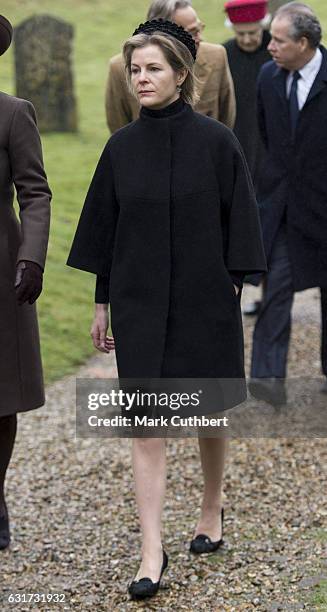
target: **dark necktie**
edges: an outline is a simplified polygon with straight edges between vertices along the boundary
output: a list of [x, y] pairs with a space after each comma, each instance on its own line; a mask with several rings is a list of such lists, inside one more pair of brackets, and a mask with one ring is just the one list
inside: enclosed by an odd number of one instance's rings
[[292, 138], [294, 139], [295, 132], [298, 118], [299, 114], [299, 108], [297, 92], [297, 85], [298, 81], [301, 77], [300, 73], [296, 70], [293, 74], [293, 78], [291, 86], [290, 94], [289, 99], [289, 108], [290, 114], [291, 130]]

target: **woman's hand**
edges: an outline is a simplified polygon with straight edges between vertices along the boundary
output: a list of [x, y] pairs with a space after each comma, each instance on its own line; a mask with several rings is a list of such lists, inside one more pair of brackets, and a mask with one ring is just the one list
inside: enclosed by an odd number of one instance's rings
[[43, 270], [37, 263], [30, 261], [19, 261], [16, 270], [15, 287], [18, 304], [21, 305], [27, 302], [32, 305], [37, 299], [41, 293], [42, 289], [43, 275]]
[[115, 349], [114, 341], [114, 337], [108, 337], [107, 332], [109, 324], [108, 304], [95, 304], [95, 313], [94, 318], [91, 329], [91, 335], [93, 342], [94, 347], [98, 350], [105, 353], [110, 353], [110, 351]]

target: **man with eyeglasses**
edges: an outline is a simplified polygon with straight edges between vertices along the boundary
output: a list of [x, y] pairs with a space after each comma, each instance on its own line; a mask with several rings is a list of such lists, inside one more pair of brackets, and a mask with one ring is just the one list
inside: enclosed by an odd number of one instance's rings
[[[220, 121], [232, 129], [235, 121], [236, 108], [233, 82], [229, 68], [226, 51], [223, 46], [204, 42], [201, 37], [204, 25], [199, 19], [189, 0], [154, 0], [148, 9], [147, 20], [157, 19], [161, 18], [170, 20], [181, 26], [193, 36], [197, 49], [197, 56], [195, 66], [195, 74], [199, 81], [198, 91], [199, 95], [199, 100], [195, 106], [195, 110]], [[122, 55], [117, 55], [111, 59], [109, 66], [109, 73], [106, 90], [106, 111], [107, 123], [111, 133], [139, 117], [139, 103], [128, 90], [126, 81]]]

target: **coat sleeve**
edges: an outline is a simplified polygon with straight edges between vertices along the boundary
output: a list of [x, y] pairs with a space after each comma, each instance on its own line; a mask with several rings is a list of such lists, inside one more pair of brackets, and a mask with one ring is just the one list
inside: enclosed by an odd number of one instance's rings
[[51, 193], [44, 168], [41, 143], [36, 121], [34, 106], [29, 102], [24, 100], [19, 100], [12, 119], [9, 134], [9, 154], [13, 181], [15, 185], [19, 207], [19, 215], [21, 223], [22, 239], [17, 257], [17, 262], [24, 260], [32, 261], [44, 268], [47, 250], [49, 234]]
[[247, 274], [266, 272], [266, 262], [263, 245], [261, 228], [256, 200], [252, 181], [245, 157], [237, 138], [230, 131], [225, 136], [225, 145], [221, 150], [218, 173], [221, 198], [221, 214], [225, 265], [229, 272], [243, 272]]
[[234, 126], [236, 117], [236, 104], [234, 86], [228, 62], [227, 53], [224, 47], [222, 47], [223, 55], [223, 63], [222, 78], [219, 90], [219, 120], [232, 130]]
[[260, 72], [257, 81], [257, 117], [259, 130], [261, 138], [266, 148], [268, 147], [268, 141], [266, 129], [265, 113], [263, 100], [262, 97], [262, 77]]
[[67, 262], [69, 266], [109, 278], [113, 254], [116, 229], [119, 213], [119, 206], [115, 192], [114, 173], [110, 150], [110, 143], [108, 142], [103, 151], [97, 166], [86, 197]]
[[103, 276], [97, 275], [96, 279], [95, 296], [95, 303], [106, 304], [110, 303], [109, 302], [109, 285], [110, 281], [109, 276]]
[[121, 64], [116, 61], [110, 61], [109, 68], [109, 72], [107, 82], [105, 98], [105, 106], [107, 123], [111, 133], [112, 134], [122, 127], [133, 121], [133, 111], [129, 104], [129, 98], [127, 85], [124, 72]]

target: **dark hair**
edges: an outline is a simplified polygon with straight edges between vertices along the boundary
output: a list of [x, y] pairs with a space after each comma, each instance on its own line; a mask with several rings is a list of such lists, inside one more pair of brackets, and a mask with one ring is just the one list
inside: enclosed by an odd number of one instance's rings
[[314, 49], [318, 47], [321, 41], [322, 35], [322, 31], [320, 23], [318, 19], [310, 7], [304, 3], [296, 2], [289, 2], [278, 9], [274, 16], [274, 20], [283, 17], [287, 17], [291, 24], [291, 28], [289, 34], [292, 39], [296, 41], [300, 40], [303, 37], [307, 38], [310, 47]]
[[183, 9], [189, 6], [193, 6], [191, 0], [153, 0], [149, 8], [147, 16], [147, 20], [152, 20], [161, 18], [165, 20], [171, 20], [175, 12], [179, 9]]

